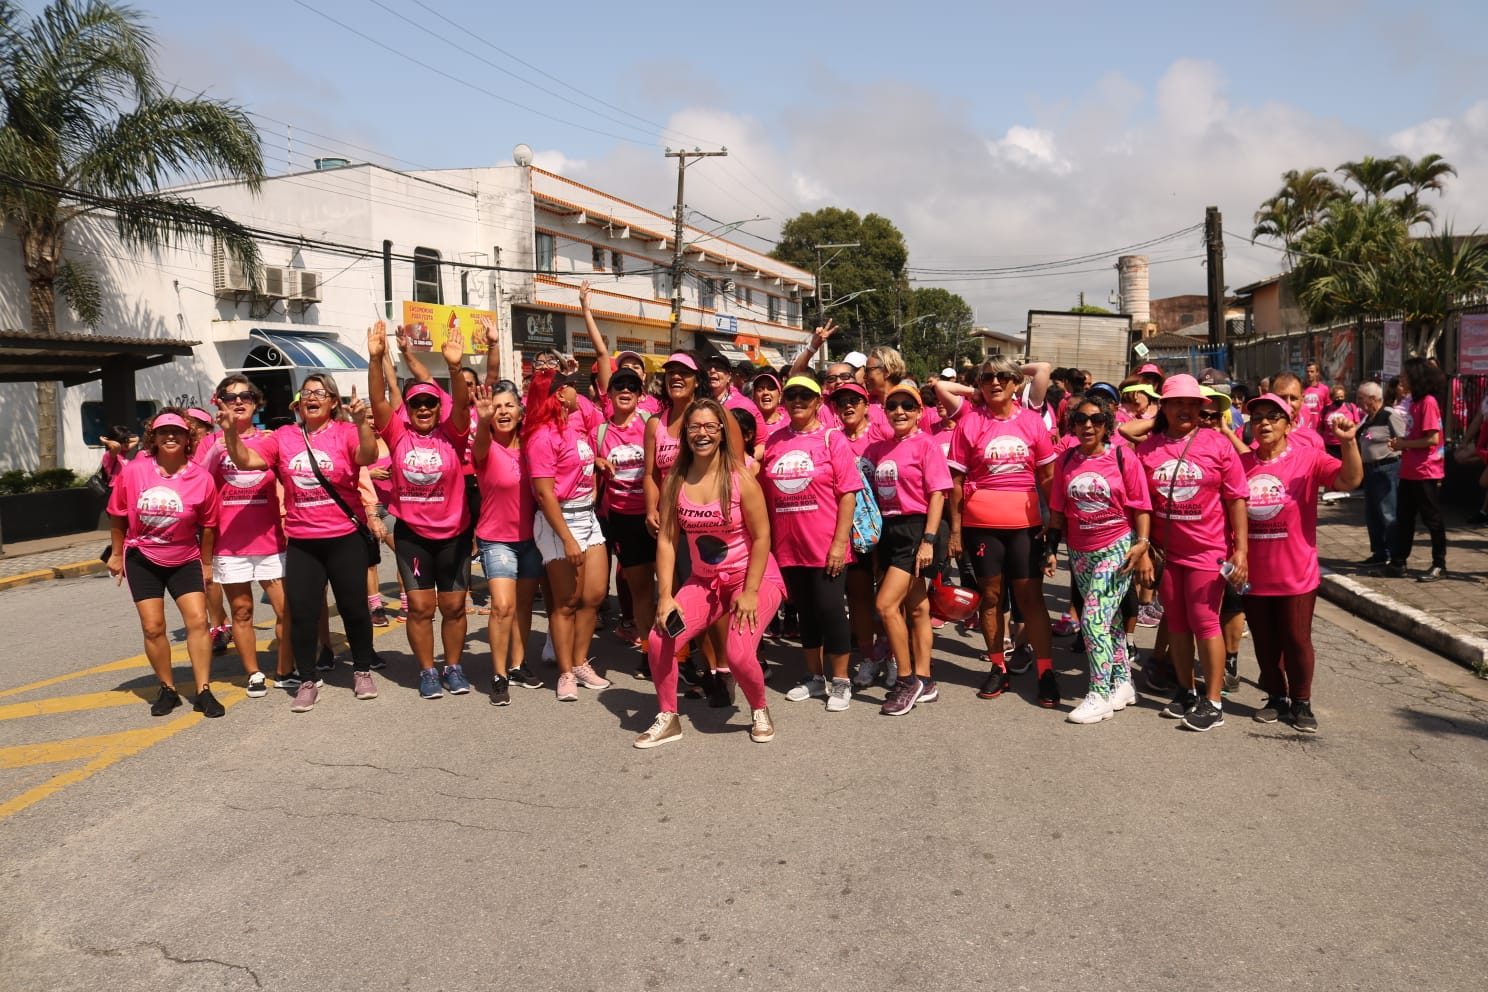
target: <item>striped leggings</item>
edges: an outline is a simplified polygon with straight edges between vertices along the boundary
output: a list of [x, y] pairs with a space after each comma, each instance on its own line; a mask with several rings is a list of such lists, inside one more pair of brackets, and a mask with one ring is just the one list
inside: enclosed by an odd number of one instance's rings
[[1105, 698], [1109, 697], [1113, 686], [1132, 680], [1120, 607], [1131, 583], [1131, 575], [1119, 573], [1133, 540], [1128, 533], [1106, 548], [1090, 552], [1070, 551], [1071, 568], [1083, 603], [1080, 618], [1082, 632], [1090, 668], [1090, 690]]

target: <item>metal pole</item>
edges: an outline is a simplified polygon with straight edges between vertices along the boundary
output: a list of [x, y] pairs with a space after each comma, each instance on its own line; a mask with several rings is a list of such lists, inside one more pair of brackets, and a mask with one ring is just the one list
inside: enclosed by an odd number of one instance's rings
[[674, 352], [682, 349], [681, 332], [682, 292], [684, 249], [683, 235], [685, 206], [684, 199], [685, 172], [689, 159], [720, 156], [727, 156], [727, 149], [705, 152], [695, 148], [691, 151], [665, 149], [665, 157], [678, 159], [677, 194], [674, 212], [674, 248], [671, 269], [672, 291], [671, 295], [670, 346]]
[[1205, 226], [1206, 234], [1208, 331], [1208, 340], [1211, 345], [1223, 347], [1227, 344], [1224, 320], [1224, 291], [1222, 225], [1221, 215], [1217, 207], [1211, 206], [1206, 208]]

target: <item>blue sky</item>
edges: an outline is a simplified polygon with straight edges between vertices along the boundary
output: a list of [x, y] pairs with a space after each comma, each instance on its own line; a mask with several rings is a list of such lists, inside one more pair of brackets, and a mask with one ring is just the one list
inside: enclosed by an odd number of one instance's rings
[[[256, 111], [273, 170], [333, 152], [409, 166], [455, 167], [506, 161], [518, 140], [538, 148], [540, 163], [665, 210], [674, 173], [659, 153], [663, 144], [728, 144], [731, 157], [708, 163], [688, 203], [728, 219], [765, 215], [751, 230], [768, 239], [790, 213], [829, 204], [886, 214], [906, 231], [913, 261], [980, 265], [1085, 254], [1162, 235], [1200, 220], [1208, 202], [1222, 206], [1228, 229], [1248, 234], [1248, 217], [1284, 168], [1334, 164], [1369, 153], [1442, 151], [1463, 172], [1442, 207], [1464, 229], [1488, 223], [1488, 57], [1478, 40], [1488, 34], [1488, 3], [1397, 5], [1320, 0], [1242, 5], [759, 3], [744, 5], [574, 3], [493, 5], [450, 0], [266, 0], [250, 5], [145, 0], [161, 45], [161, 75]], [[1092, 272], [1042, 280], [946, 283], [972, 300], [983, 320], [1016, 326], [1027, 307], [1056, 306], [1081, 289], [1102, 300], [1115, 275]], [[1154, 251], [1153, 295], [1202, 290], [1203, 276], [1185, 239]], [[1277, 267], [1276, 254], [1236, 242], [1227, 269], [1231, 286]], [[389, 52], [380, 43], [472, 84], [474, 89]], [[294, 161], [286, 163], [287, 123], [296, 126]]]

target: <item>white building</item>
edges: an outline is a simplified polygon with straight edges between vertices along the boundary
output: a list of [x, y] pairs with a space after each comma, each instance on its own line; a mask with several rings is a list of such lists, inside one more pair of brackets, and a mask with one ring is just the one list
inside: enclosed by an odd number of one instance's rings
[[[71, 230], [65, 254], [91, 266], [104, 285], [105, 313], [91, 334], [199, 343], [190, 357], [140, 370], [135, 377], [139, 420], [161, 404], [208, 405], [215, 384], [229, 371], [243, 370], [265, 390], [267, 417], [283, 416], [299, 380], [311, 369], [333, 372], [344, 395], [357, 383], [365, 391], [365, 330], [377, 318], [400, 324], [409, 312], [425, 324], [436, 313], [435, 341], [448, 321], [470, 336], [472, 311], [492, 311], [502, 329], [507, 373], [544, 346], [592, 354], [578, 312], [579, 283], [591, 280], [593, 310], [610, 349], [664, 356], [669, 349], [673, 228], [669, 217], [528, 165], [404, 173], [374, 165], [349, 165], [267, 179], [256, 197], [240, 184], [204, 184], [177, 190], [264, 233], [258, 242], [263, 263], [259, 291], [212, 246], [188, 246], [135, 255], [122, 248], [105, 221]], [[802, 327], [802, 300], [813, 293], [812, 275], [698, 228], [686, 226], [682, 321], [685, 344], [764, 364], [783, 365], [809, 337]], [[61, 464], [90, 473], [99, 461], [97, 435], [107, 428], [98, 381], [60, 389]], [[36, 466], [35, 387], [5, 382], [0, 387], [0, 470]], [[14, 232], [0, 230], [0, 329], [29, 329], [27, 285]], [[89, 334], [58, 301], [58, 332]]]

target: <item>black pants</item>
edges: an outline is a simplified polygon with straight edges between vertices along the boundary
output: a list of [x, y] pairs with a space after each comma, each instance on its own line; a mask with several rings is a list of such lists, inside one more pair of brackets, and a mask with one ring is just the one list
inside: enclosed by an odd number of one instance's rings
[[316, 678], [315, 665], [318, 652], [317, 635], [319, 620], [324, 604], [324, 593], [328, 580], [352, 650], [354, 668], [359, 671], [369, 671], [372, 659], [372, 630], [367, 595], [368, 556], [365, 545], [358, 534], [352, 533], [340, 537], [317, 539], [292, 538], [288, 540], [284, 583], [286, 600], [290, 613], [290, 640], [299, 677], [310, 680]]
[[789, 598], [799, 611], [800, 638], [803, 649], [822, 648], [826, 655], [848, 654], [852, 648], [850, 625], [846, 613], [846, 571], [830, 577], [824, 567], [808, 566], [781, 567]]
[[1426, 526], [1431, 537], [1432, 567], [1446, 569], [1446, 537], [1439, 506], [1441, 480], [1415, 480], [1401, 478], [1398, 486], [1395, 546], [1390, 557], [1394, 563], [1404, 566], [1412, 551], [1418, 514]]

